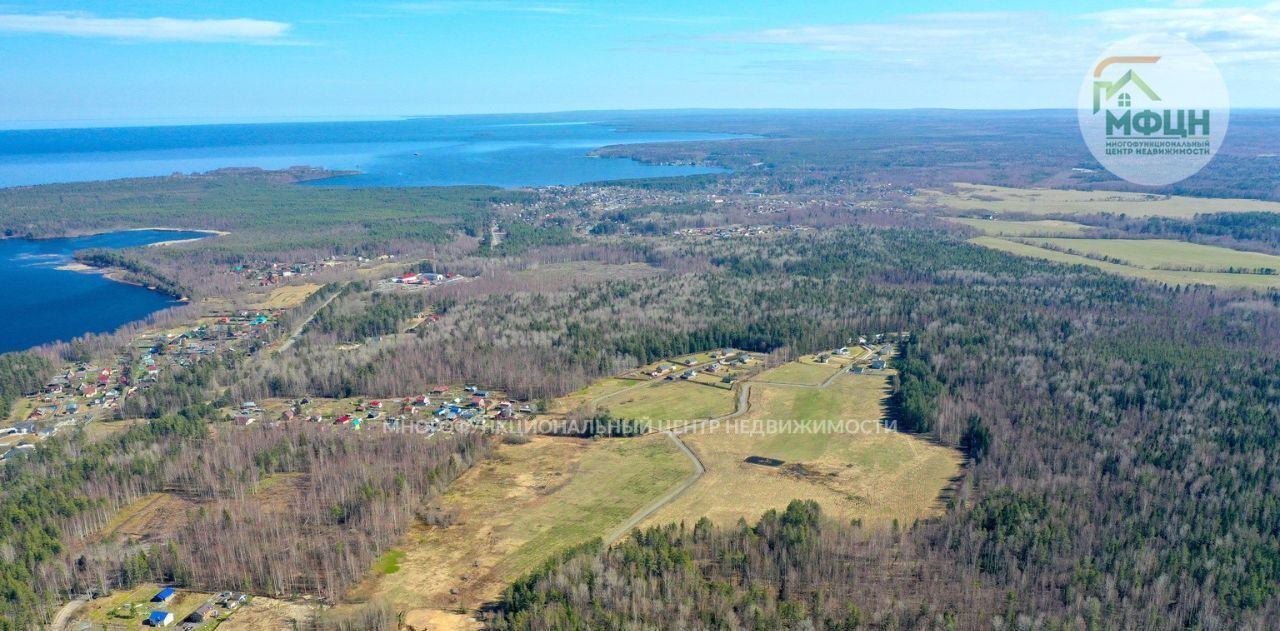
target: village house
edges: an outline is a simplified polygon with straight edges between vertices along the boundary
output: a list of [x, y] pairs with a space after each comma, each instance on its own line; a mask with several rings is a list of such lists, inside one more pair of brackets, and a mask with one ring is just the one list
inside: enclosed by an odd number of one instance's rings
[[217, 617], [219, 611], [212, 605], [207, 603], [200, 606], [187, 617], [187, 621], [195, 623], [202, 623], [213, 619]]
[[165, 611], [152, 611], [146, 621], [146, 625], [153, 627], [166, 627], [174, 623], [174, 617], [172, 613]]

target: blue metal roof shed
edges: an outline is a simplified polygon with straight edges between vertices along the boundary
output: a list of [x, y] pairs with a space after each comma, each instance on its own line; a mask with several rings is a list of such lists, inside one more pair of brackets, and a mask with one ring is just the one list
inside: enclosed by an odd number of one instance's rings
[[173, 614], [165, 611], [152, 611], [147, 620], [147, 624], [153, 627], [160, 627], [167, 626], [173, 623]]
[[172, 599], [175, 594], [175, 590], [172, 588], [164, 588], [153, 597], [153, 602], [166, 602]]

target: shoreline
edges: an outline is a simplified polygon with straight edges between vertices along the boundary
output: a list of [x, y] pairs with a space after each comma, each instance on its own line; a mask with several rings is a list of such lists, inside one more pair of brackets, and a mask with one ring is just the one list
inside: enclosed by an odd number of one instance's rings
[[157, 242], [133, 247], [146, 247], [194, 241], [213, 237], [228, 236], [232, 232], [213, 229], [184, 228], [168, 227], [136, 227], [134, 228], [125, 228], [107, 229], [90, 232], [76, 232], [54, 236], [0, 235], [0, 239], [11, 240], [45, 241], [91, 237], [126, 232], [154, 231], [159, 232], [184, 232], [201, 233], [209, 236]]
[[[161, 289], [156, 285], [151, 285], [126, 278], [130, 271], [123, 268], [110, 266], [102, 267], [89, 264], [77, 259], [73, 254], [69, 261], [54, 268], [61, 271], [98, 274], [114, 282], [138, 287], [164, 295], [178, 303], [187, 304], [191, 302], [190, 297], [185, 295], [177, 295]], [[164, 227], [139, 227], [99, 232], [80, 236], [91, 236], [117, 233], [142, 231], [199, 233], [206, 236], [183, 239], [176, 239], [155, 242], [133, 247], [156, 247], [196, 241], [230, 235], [230, 232], [212, 229], [195, 229]], [[51, 239], [62, 238], [75, 238], [73, 237], [54, 237]], [[167, 282], [171, 281], [161, 278]]]

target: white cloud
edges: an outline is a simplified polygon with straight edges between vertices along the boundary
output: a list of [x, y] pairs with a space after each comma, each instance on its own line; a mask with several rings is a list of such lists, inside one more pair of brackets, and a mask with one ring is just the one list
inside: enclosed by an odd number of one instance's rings
[[1280, 2], [1273, 2], [1257, 8], [1232, 7], [1210, 8], [1160, 8], [1116, 9], [1082, 16], [1110, 31], [1120, 33], [1159, 33], [1181, 36], [1200, 47], [1222, 64], [1280, 58]]
[[522, 13], [560, 15], [579, 13], [579, 8], [575, 5], [551, 3], [531, 3], [500, 0], [429, 0], [431, 1], [400, 3], [391, 7], [403, 11], [431, 14], [451, 14], [484, 12], [505, 13]]
[[246, 18], [234, 19], [182, 19], [161, 17], [149, 18], [102, 18], [87, 14], [42, 14], [38, 15], [0, 14], [0, 32], [31, 33], [141, 41], [233, 42], [265, 44], [281, 43], [292, 26], [287, 23]]
[[934, 13], [906, 16], [880, 23], [814, 24], [711, 36], [709, 41], [769, 48], [776, 63], [794, 65], [798, 59], [810, 62], [819, 59], [865, 61], [865, 73], [921, 71], [952, 78], [998, 74], [1014, 79], [1045, 79], [1075, 75], [1083, 60], [1090, 60], [1113, 42], [1131, 35], [1156, 33], [1182, 36], [1201, 48], [1220, 64], [1280, 61], [1280, 1], [1254, 8], [1154, 8], [1120, 9], [1076, 15], [1035, 12]]

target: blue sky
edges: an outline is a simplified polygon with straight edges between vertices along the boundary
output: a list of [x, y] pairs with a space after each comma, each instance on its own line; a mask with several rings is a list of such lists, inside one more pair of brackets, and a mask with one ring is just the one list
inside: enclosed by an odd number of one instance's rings
[[698, 107], [900, 108], [905, 107], [1004, 108], [1073, 107], [1082, 76], [1109, 42], [1141, 32], [1182, 35], [1206, 50], [1222, 69], [1236, 107], [1280, 107], [1280, 1], [1244, 3], [1132, 0], [1127, 4], [1089, 0], [1055, 4], [1008, 0], [894, 3], [814, 0], [802, 3], [742, 1], [576, 1], [452, 0], [263, 2], [239, 0], [118, 0], [110, 2], [0, 2], [0, 127], [122, 122], [184, 122], [383, 117], [424, 114]]

